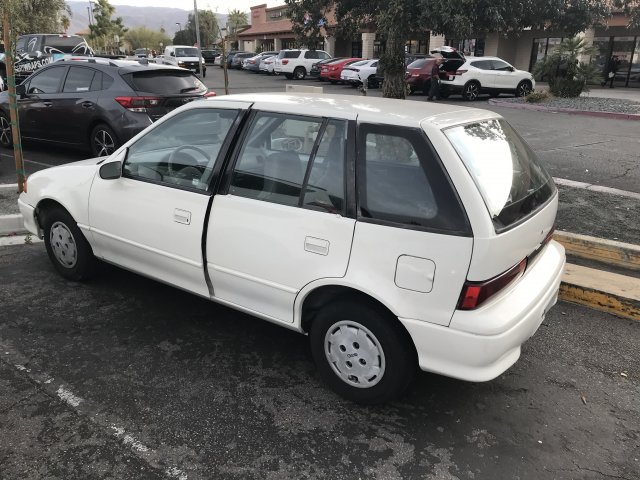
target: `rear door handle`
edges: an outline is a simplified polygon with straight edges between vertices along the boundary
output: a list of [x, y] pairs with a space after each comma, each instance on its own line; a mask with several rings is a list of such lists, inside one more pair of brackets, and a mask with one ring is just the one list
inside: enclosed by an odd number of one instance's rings
[[191, 212], [185, 210], [179, 209], [175, 208], [177, 209], [174, 209], [174, 221], [182, 224], [189, 225], [191, 220]]
[[93, 106], [93, 102], [89, 101], [85, 101], [81, 103], [82, 107], [87, 108], [89, 108]]
[[326, 256], [329, 252], [330, 241], [313, 237], [307, 236], [305, 239], [304, 247], [305, 251]]
[[43, 103], [45, 107], [50, 107], [52, 106], [52, 102], [50, 101], [44, 101]]

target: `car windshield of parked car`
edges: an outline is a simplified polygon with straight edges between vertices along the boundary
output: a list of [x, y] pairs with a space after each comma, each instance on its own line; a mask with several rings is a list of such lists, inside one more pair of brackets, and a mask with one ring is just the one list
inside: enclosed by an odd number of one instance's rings
[[197, 48], [176, 48], [175, 52], [175, 56], [178, 57], [198, 57], [199, 53]]
[[536, 210], [554, 195], [555, 187], [550, 176], [539, 163], [533, 151], [506, 121], [498, 118], [449, 128], [444, 131], [468, 170], [482, 195], [497, 232], [512, 226]]
[[187, 94], [186, 93], [196, 94], [205, 92], [207, 88], [195, 75], [187, 71], [181, 71], [177, 69], [161, 69], [136, 72], [123, 76], [136, 91], [163, 95]]
[[416, 60], [408, 65], [407, 68], [417, 69], [421, 68], [432, 59], [422, 58], [424, 59], [420, 59]]
[[46, 41], [46, 47], [49, 51], [53, 51], [67, 53], [75, 53], [76, 47], [80, 44], [84, 43], [84, 41], [81, 37], [73, 36], [56, 35], [54, 36], [47, 36]]

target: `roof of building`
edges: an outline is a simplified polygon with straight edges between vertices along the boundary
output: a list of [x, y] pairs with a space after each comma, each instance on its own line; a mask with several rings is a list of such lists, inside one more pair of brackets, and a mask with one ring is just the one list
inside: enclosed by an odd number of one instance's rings
[[284, 20], [271, 21], [264, 23], [253, 25], [249, 28], [238, 34], [239, 37], [276, 33], [285, 32], [292, 32], [292, 24], [291, 20], [287, 19], [282, 19]]

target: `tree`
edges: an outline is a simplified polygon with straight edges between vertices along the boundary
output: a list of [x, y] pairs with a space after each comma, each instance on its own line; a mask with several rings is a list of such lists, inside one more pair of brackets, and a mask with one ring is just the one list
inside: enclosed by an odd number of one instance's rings
[[373, 26], [386, 43], [385, 50], [379, 61], [385, 75], [382, 94], [386, 97], [404, 98], [404, 46], [412, 32], [425, 31], [462, 38], [489, 32], [519, 32], [528, 27], [535, 29], [559, 29], [570, 35], [574, 35], [592, 26], [603, 22], [612, 12], [614, 7], [627, 8], [632, 17], [638, 16], [638, 0], [532, 0], [524, 2], [509, 0], [285, 0], [300, 44], [314, 45], [325, 35], [324, 26], [327, 22], [327, 13], [334, 8], [338, 26], [334, 34], [353, 33], [366, 26]]
[[118, 17], [114, 20], [111, 18], [115, 11], [115, 7], [110, 4], [108, 0], [97, 0], [93, 9], [94, 24], [90, 25], [90, 30], [89, 39], [93, 47], [98, 50], [102, 50], [108, 53], [119, 53], [119, 49], [122, 38], [127, 30], [123, 24], [122, 17]]
[[238, 39], [237, 35], [240, 28], [248, 25], [248, 21], [247, 14], [237, 9], [229, 11], [227, 21], [229, 30], [229, 34], [232, 40], [234, 48], [238, 48]]
[[158, 49], [160, 44], [167, 45], [171, 43], [171, 40], [161, 31], [152, 30], [145, 27], [140, 27], [136, 28], [130, 29], [125, 33], [124, 38], [134, 50], [139, 48]]
[[548, 81], [551, 93], [560, 97], [579, 97], [582, 91], [588, 88], [587, 84], [599, 81], [601, 74], [593, 64], [580, 62], [579, 58], [584, 55], [592, 55], [597, 50], [593, 47], [587, 45], [584, 39], [577, 37], [564, 39], [555, 51], [536, 64], [533, 73], [537, 76], [544, 76]]
[[[203, 47], [215, 44], [220, 36], [218, 23], [216, 15], [209, 10], [202, 10], [198, 9], [198, 17], [200, 33], [200, 39]], [[184, 29], [177, 32], [173, 39], [173, 44], [178, 45], [194, 45], [196, 42], [195, 16], [191, 12], [188, 16], [188, 20]]]
[[67, 15], [71, 15], [70, 9], [64, 0], [0, 0], [0, 10], [6, 9], [10, 12], [12, 33], [16, 36], [27, 33], [42, 32], [55, 32], [59, 31], [58, 15], [63, 12]]
[[62, 15], [60, 18], [60, 23], [64, 32], [66, 33], [70, 26], [70, 20], [69, 16], [65, 15]]

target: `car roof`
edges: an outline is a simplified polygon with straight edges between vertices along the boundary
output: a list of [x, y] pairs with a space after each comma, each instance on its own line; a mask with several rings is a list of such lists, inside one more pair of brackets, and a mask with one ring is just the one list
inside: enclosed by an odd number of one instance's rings
[[339, 118], [351, 118], [357, 113], [359, 120], [375, 123], [408, 126], [416, 128], [420, 126], [439, 129], [472, 121], [491, 118], [501, 118], [497, 113], [486, 110], [455, 105], [372, 97], [356, 97], [349, 95], [297, 93], [260, 93], [238, 94], [215, 97], [206, 102], [220, 102], [231, 101], [251, 103], [257, 108], [269, 111], [305, 115]]
[[52, 63], [49, 65], [71, 64], [84, 65], [88, 65], [92, 67], [98, 67], [105, 70], [112, 69], [119, 69], [121, 73], [127, 73], [146, 70], [177, 70], [184, 71], [184, 69], [179, 67], [148, 62], [141, 63], [141, 62], [133, 60], [117, 60], [98, 57], [88, 57], [84, 58], [80, 58], [62, 59]]

